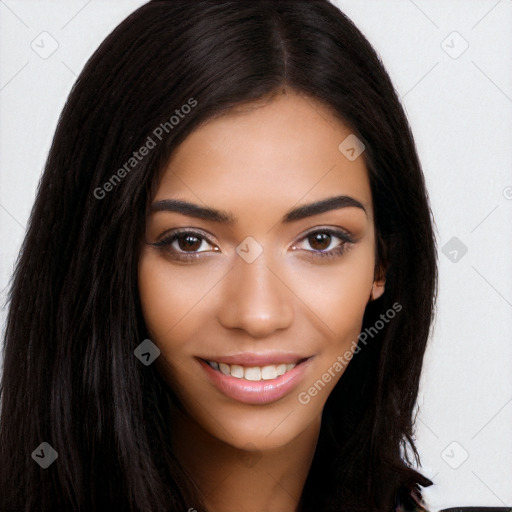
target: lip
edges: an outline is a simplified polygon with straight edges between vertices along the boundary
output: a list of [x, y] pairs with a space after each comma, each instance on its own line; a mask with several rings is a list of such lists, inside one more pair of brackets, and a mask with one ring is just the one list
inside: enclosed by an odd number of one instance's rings
[[[288, 354], [289, 362], [301, 361], [293, 369], [274, 379], [270, 380], [250, 381], [223, 374], [213, 368], [203, 358], [198, 358], [199, 363], [215, 387], [226, 396], [241, 403], [256, 405], [268, 404], [276, 401], [288, 394], [299, 384], [314, 357], [304, 358], [293, 356]], [[285, 358], [277, 359], [275, 355], [255, 356], [245, 365], [262, 366], [267, 364], [286, 363]], [[241, 361], [249, 361], [249, 354], [246, 359], [239, 356], [233, 356], [233, 362], [229, 363], [230, 358], [223, 357], [220, 362], [226, 362], [226, 364], [236, 364]], [[258, 363], [252, 362], [257, 360]]]

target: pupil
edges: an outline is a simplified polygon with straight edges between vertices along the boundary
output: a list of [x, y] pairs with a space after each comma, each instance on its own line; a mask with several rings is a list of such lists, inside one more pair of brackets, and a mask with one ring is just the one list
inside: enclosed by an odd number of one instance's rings
[[313, 249], [318, 250], [324, 250], [330, 245], [331, 237], [329, 234], [323, 233], [319, 233], [314, 235], [310, 236], [310, 244]]

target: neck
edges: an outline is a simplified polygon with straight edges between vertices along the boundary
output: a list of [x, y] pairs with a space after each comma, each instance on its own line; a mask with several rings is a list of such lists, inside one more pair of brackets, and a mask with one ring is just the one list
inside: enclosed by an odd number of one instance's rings
[[226, 512], [236, 510], [242, 512], [298, 512], [301, 496], [314, 454], [320, 429], [321, 417], [314, 420], [301, 434], [284, 446], [271, 450], [261, 452], [249, 443], [244, 450], [232, 446], [210, 435], [189, 417], [174, 408], [172, 415], [172, 444], [179, 461], [187, 473], [192, 477], [202, 493], [205, 506], [209, 512]]

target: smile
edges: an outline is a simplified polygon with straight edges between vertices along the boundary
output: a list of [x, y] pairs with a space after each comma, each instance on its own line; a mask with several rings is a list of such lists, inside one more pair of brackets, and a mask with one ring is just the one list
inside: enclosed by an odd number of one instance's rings
[[219, 362], [208, 359], [196, 358], [207, 375], [211, 384], [223, 395], [238, 402], [255, 405], [269, 404], [287, 396], [302, 381], [307, 370], [314, 357], [302, 358], [292, 358], [296, 361], [291, 363], [289, 356], [287, 361], [279, 362], [278, 357], [273, 360], [257, 360], [251, 357], [241, 362], [238, 357], [236, 362]]

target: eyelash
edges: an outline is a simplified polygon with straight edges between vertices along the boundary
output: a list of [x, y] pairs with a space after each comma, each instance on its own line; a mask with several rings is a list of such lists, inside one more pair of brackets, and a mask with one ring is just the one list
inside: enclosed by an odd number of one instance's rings
[[[330, 228], [316, 229], [305, 234], [299, 241], [300, 242], [315, 234], [321, 233], [336, 237], [343, 241], [343, 243], [328, 251], [312, 250], [306, 250], [312, 258], [318, 258], [325, 261], [341, 256], [356, 242], [349, 234], [344, 231]], [[201, 232], [183, 229], [184, 230], [176, 230], [168, 234], [162, 240], [149, 244], [158, 248], [170, 255], [174, 259], [182, 261], [190, 261], [201, 257], [201, 253], [207, 251], [202, 251], [193, 253], [181, 252], [177, 252], [170, 250], [170, 246], [183, 235], [190, 235], [200, 240], [203, 240], [212, 245], [215, 245]]]

